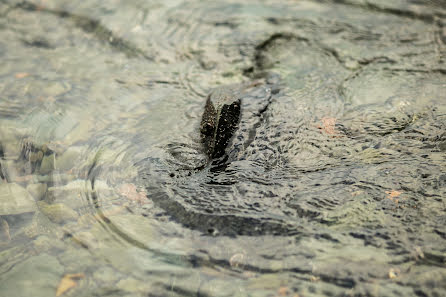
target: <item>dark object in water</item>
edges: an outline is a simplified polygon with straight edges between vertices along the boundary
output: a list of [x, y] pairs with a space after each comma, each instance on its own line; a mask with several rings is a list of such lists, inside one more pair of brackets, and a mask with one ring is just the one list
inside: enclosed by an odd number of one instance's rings
[[212, 158], [219, 158], [223, 156], [226, 148], [230, 142], [240, 120], [241, 108], [241, 102], [240, 93], [236, 90], [226, 87], [221, 87], [216, 89], [208, 96], [200, 127], [201, 137], [204, 144], [207, 155]]
[[[265, 107], [269, 104], [270, 94], [266, 95], [260, 91], [260, 97], [253, 97], [249, 95], [258, 86], [265, 83], [259, 80], [257, 81], [220, 87], [213, 90], [209, 95], [207, 99], [200, 127], [201, 139], [204, 145], [206, 154], [212, 159], [217, 159], [223, 157], [232, 141], [237, 130], [242, 123], [242, 112], [247, 114], [243, 117], [258, 116]], [[247, 100], [253, 102], [245, 102], [246, 97], [252, 97]], [[246, 126], [245, 128], [240, 130], [246, 130]]]

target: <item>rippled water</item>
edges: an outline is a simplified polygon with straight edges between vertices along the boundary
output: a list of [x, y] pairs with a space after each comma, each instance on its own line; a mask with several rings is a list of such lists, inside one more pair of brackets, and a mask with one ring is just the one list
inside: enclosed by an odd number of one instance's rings
[[[44, 0], [31, 2], [0, 0], [0, 296], [444, 296], [446, 287], [446, 2], [405, 0], [391, 2], [350, 0], [322, 1], [87, 1], [81, 2]], [[243, 115], [224, 164], [209, 160], [200, 142], [199, 127], [207, 95], [214, 87], [233, 88], [245, 82], [250, 86], [240, 93]]]

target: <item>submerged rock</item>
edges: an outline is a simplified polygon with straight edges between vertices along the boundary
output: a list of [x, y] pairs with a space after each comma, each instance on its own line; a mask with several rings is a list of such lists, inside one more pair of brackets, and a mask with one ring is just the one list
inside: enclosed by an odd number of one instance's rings
[[29, 184], [26, 188], [27, 191], [33, 196], [36, 201], [42, 200], [44, 197], [46, 193], [47, 189], [47, 184], [45, 183], [38, 183], [34, 184]]
[[18, 297], [23, 296], [54, 296], [57, 284], [58, 284], [63, 272], [63, 268], [55, 257], [50, 256], [47, 254], [40, 254], [42, 255], [35, 256], [15, 265], [5, 273], [3, 273], [0, 279], [0, 290], [4, 296]]
[[38, 203], [41, 211], [52, 221], [56, 223], [63, 223], [68, 221], [75, 220], [79, 217], [78, 216], [77, 212], [73, 210], [64, 204], [61, 203], [49, 204], [43, 201], [39, 201]]
[[32, 174], [38, 171], [42, 174], [48, 174], [54, 171], [55, 167], [55, 152], [51, 149], [45, 144], [39, 144], [30, 139], [26, 139], [21, 146], [21, 151], [18, 159], [15, 166], [24, 168], [24, 173], [28, 174]]
[[17, 184], [13, 183], [5, 183], [0, 185], [0, 215], [14, 215], [37, 211], [35, 202], [33, 198], [24, 188]]
[[85, 147], [78, 146], [74, 146], [72, 147], [68, 147], [64, 153], [60, 156], [57, 157], [57, 168], [61, 171], [67, 171], [75, 167], [79, 162], [79, 160], [82, 154], [85, 153]]
[[61, 228], [56, 224], [51, 221], [46, 215], [41, 212], [36, 212], [33, 216], [31, 223], [27, 226], [24, 230], [25, 235], [30, 238], [35, 238], [41, 235], [45, 235], [50, 237], [53, 239], [60, 239], [65, 235]]
[[55, 154], [49, 154], [51, 155], [47, 155], [43, 156], [42, 161], [41, 159], [40, 172], [42, 174], [48, 174], [52, 172], [56, 169], [56, 163]]

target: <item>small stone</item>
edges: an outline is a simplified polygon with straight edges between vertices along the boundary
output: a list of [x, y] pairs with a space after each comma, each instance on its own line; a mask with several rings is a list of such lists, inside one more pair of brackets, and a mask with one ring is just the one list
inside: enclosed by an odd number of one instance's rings
[[38, 201], [38, 205], [42, 213], [46, 215], [52, 222], [57, 223], [63, 223], [69, 221], [77, 220], [78, 216], [78, 213], [64, 204], [61, 203], [49, 204], [43, 201]]
[[398, 269], [391, 268], [388, 273], [388, 277], [391, 279], [397, 278], [400, 273], [400, 270]]
[[17, 184], [13, 183], [4, 183], [0, 185], [0, 215], [12, 215], [26, 213], [31, 212], [35, 212], [37, 208], [35, 202], [33, 198], [24, 188]]
[[360, 67], [359, 63], [355, 60], [351, 59], [346, 59], [346, 62], [345, 60], [344, 64], [347, 69], [354, 70], [358, 69]]
[[16, 79], [21, 79], [29, 76], [30, 74], [26, 72], [18, 72], [20, 73], [16, 73], [15, 76]]
[[42, 200], [47, 190], [47, 185], [44, 183], [39, 183], [35, 184], [29, 184], [26, 188], [27, 191], [33, 196], [36, 201]]
[[245, 263], [245, 258], [246, 258], [244, 253], [236, 253], [230, 258], [229, 262], [231, 267], [236, 268], [243, 267]]

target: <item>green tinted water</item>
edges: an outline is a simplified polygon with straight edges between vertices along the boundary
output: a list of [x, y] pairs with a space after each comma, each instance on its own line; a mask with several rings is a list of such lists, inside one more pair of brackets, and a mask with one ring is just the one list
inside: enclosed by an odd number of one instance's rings
[[[441, 296], [446, 294], [446, 65], [446, 3], [442, 1], [366, 1], [186, 1], [87, 1], [80, 3], [47, 0], [34, 2], [0, 1], [0, 295], [11, 296]], [[265, 78], [274, 75], [273, 90], [269, 84], [258, 85], [241, 95], [243, 116], [232, 147], [237, 152], [222, 169], [209, 164], [200, 144], [199, 126], [207, 94], [212, 88]], [[270, 97], [267, 107], [250, 103]]]

